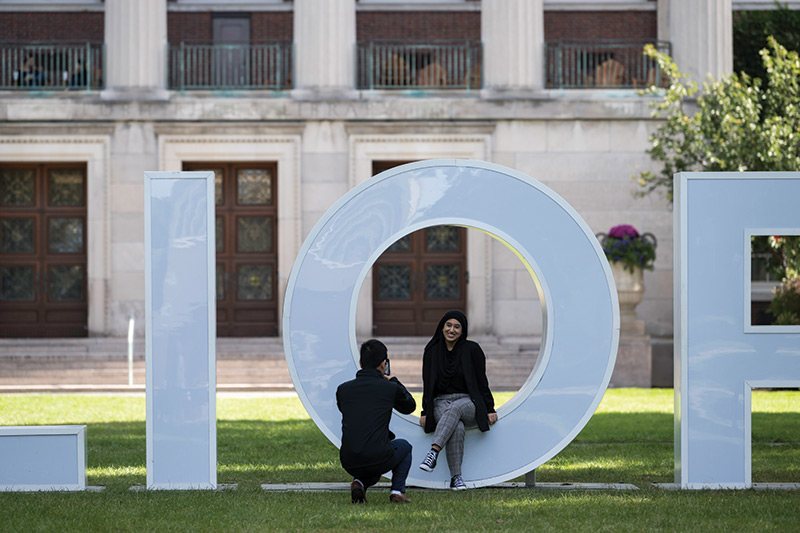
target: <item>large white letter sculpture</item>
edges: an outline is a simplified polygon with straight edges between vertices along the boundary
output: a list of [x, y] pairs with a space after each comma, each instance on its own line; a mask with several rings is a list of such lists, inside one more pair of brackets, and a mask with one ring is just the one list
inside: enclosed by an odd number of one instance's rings
[[750, 390], [757, 387], [800, 387], [800, 326], [751, 326], [749, 318], [750, 294], [750, 236], [800, 234], [800, 173], [682, 173], [676, 175], [675, 244], [675, 482], [683, 488], [748, 488], [751, 484]]
[[[335, 403], [335, 390], [340, 383], [353, 378], [358, 368], [358, 348], [355, 336], [355, 314], [359, 290], [373, 263], [396, 240], [414, 231], [435, 225], [450, 224], [480, 229], [507, 243], [520, 257], [539, 284], [545, 319], [542, 349], [535, 370], [514, 398], [499, 409], [500, 420], [486, 435], [475, 429], [467, 431], [464, 470], [467, 485], [476, 487], [494, 484], [527, 473], [560, 452], [578, 433], [596, 409], [608, 385], [618, 348], [619, 318], [617, 295], [608, 263], [590, 228], [561, 197], [526, 175], [498, 165], [475, 161], [439, 160], [404, 165], [377, 175], [341, 198], [318, 222], [300, 251], [288, 283], [283, 320], [285, 353], [296, 390], [313, 420], [334, 444], [340, 446], [341, 418]], [[398, 437], [409, 440], [414, 448], [414, 461], [418, 463], [429, 448], [431, 440], [411, 417], [394, 416], [390, 427]], [[430, 474], [410, 474], [409, 483], [417, 486], [447, 488], [450, 477], [445, 467]]]
[[216, 489], [216, 411], [215, 341], [216, 333], [214, 179], [214, 172], [145, 172], [146, 406], [147, 489]]

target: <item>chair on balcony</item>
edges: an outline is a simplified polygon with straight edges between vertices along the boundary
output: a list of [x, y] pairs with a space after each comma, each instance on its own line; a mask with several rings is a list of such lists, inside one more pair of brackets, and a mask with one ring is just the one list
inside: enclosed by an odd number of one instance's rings
[[620, 62], [614, 59], [608, 59], [599, 65], [596, 69], [593, 76], [594, 85], [600, 87], [619, 87], [622, 85], [625, 68]]
[[417, 84], [421, 87], [438, 87], [447, 85], [447, 74], [444, 68], [439, 64], [435, 62], [432, 62], [419, 71], [417, 77]]
[[391, 54], [388, 62], [384, 62], [381, 68], [379, 75], [378, 85], [382, 87], [403, 87], [409, 85], [410, 81], [409, 69], [405, 60], [400, 56], [396, 54]]

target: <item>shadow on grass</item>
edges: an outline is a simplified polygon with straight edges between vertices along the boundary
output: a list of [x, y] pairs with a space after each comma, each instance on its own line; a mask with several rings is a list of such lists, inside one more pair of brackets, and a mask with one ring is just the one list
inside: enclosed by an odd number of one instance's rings
[[[648, 484], [652, 482], [670, 482], [673, 478], [672, 414], [659, 413], [600, 413], [595, 415], [572, 443], [537, 471], [537, 480], [545, 482], [590, 482]], [[347, 481], [348, 477], [339, 465], [338, 452], [311, 420], [291, 420], [281, 421], [245, 420], [219, 420], [217, 426], [218, 483], [238, 483], [243, 486], [256, 487], [263, 483], [315, 482]], [[88, 429], [89, 481], [90, 485], [129, 486], [146, 483], [145, 461], [146, 453], [145, 422], [90, 423]], [[754, 481], [800, 482], [800, 413], [753, 413], [754, 433], [752, 467]]]

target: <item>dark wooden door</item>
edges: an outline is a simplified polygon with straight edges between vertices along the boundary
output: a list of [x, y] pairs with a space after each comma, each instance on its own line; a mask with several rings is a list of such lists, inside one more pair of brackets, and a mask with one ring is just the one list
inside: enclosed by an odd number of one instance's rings
[[[466, 228], [442, 225], [423, 229], [406, 236], [395, 243], [378, 259], [372, 269], [373, 289], [373, 329], [376, 336], [428, 336], [432, 334], [441, 317], [447, 310], [456, 309], [466, 311], [466, 286], [468, 279], [466, 260]], [[374, 162], [372, 170], [376, 174], [403, 163], [397, 162]]]
[[0, 337], [79, 337], [87, 335], [86, 168], [85, 164], [53, 164], [23, 165], [5, 164], [0, 167]]
[[442, 315], [449, 309], [466, 309], [466, 283], [467, 279], [465, 245], [466, 232], [464, 228], [452, 226], [434, 226], [411, 234], [399, 240], [380, 257], [373, 268], [373, 322], [375, 334], [379, 336], [427, 336], [432, 334]]
[[277, 228], [276, 175], [277, 167], [275, 163], [184, 163], [184, 170], [212, 170], [215, 174], [216, 264], [217, 336], [275, 336], [278, 332], [277, 270]]

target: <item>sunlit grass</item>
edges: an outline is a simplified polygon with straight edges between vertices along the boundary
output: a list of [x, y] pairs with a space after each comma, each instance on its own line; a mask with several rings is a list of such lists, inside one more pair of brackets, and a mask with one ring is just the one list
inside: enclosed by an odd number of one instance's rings
[[[537, 481], [560, 483], [632, 483], [640, 491], [558, 491], [490, 488], [456, 493], [409, 488], [412, 505], [401, 507], [390, 505], [385, 491], [369, 490], [367, 506], [350, 506], [348, 493], [266, 493], [259, 488], [262, 483], [349, 481], [338, 461], [338, 452], [311, 421], [297, 397], [217, 399], [218, 482], [239, 484], [235, 491], [131, 492], [128, 487], [145, 484], [145, 399], [140, 396], [0, 395], [0, 425], [61, 424], [87, 424], [89, 484], [107, 487], [100, 493], [0, 494], [0, 522], [4, 531], [155, 531], [168, 530], [197, 531], [399, 530], [403, 531], [544, 530], [620, 531], [671, 530], [794, 531], [800, 521], [800, 492], [727, 491], [669, 491], [653, 488], [653, 484], [673, 481], [673, 395], [671, 390], [609, 389], [597, 411], [575, 441], [536, 471]], [[787, 391], [753, 392], [753, 481], [800, 481], [800, 393]], [[513, 393], [499, 393], [498, 401], [508, 400]]]

